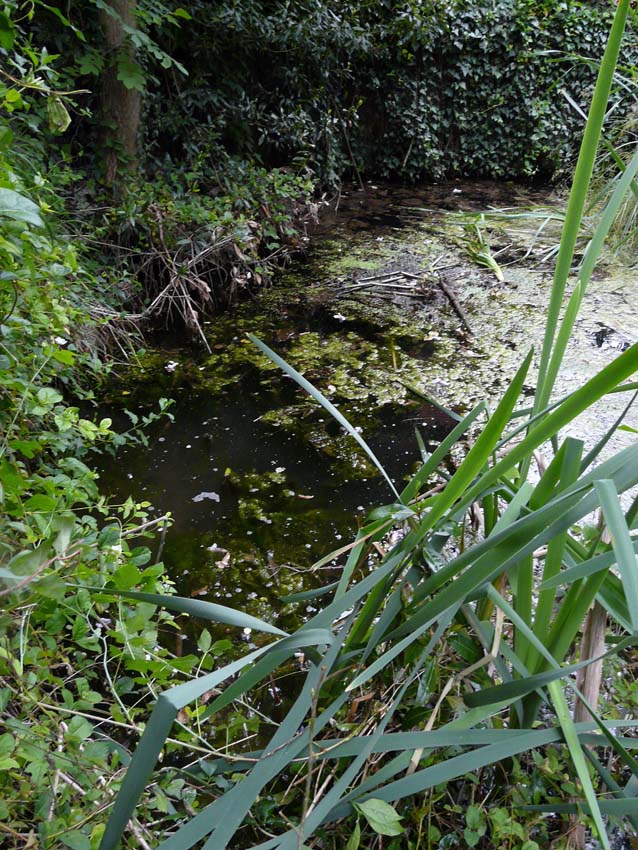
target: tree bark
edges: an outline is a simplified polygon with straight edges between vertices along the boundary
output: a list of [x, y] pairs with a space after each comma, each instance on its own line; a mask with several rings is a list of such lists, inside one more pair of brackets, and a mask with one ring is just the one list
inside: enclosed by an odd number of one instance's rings
[[106, 44], [107, 63], [102, 79], [101, 97], [102, 137], [104, 149], [104, 174], [107, 185], [115, 184], [119, 173], [123, 170], [129, 173], [136, 170], [138, 162], [138, 135], [141, 111], [141, 91], [129, 88], [118, 78], [118, 60], [125, 59], [135, 63], [135, 50], [123, 27], [136, 28], [136, 0], [108, 0], [114, 15], [101, 10], [100, 18]]

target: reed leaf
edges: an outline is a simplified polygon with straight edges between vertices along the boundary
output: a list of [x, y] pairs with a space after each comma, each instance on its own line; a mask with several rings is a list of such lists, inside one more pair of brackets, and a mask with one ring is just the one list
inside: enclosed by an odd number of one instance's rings
[[557, 718], [564, 732], [565, 740], [582, 786], [589, 809], [590, 814], [594, 821], [595, 827], [604, 850], [611, 850], [609, 840], [598, 802], [588, 770], [580, 741], [572, 719], [564, 693], [558, 681], [552, 681], [547, 686], [556, 711]]
[[287, 633], [267, 622], [248, 614], [215, 603], [177, 596], [154, 594], [136, 591], [125, 591], [107, 587], [105, 588], [92, 588], [96, 593], [107, 594], [140, 601], [163, 607], [169, 610], [187, 614], [196, 618], [254, 630], [285, 637]]
[[638, 634], [638, 566], [633, 542], [619, 503], [618, 494], [612, 481], [605, 479], [596, 482], [596, 489], [600, 498], [601, 506], [607, 525], [611, 534], [613, 548], [623, 587], [633, 634]]
[[555, 271], [553, 285], [548, 308], [545, 334], [542, 346], [534, 408], [535, 413], [548, 403], [553, 387], [553, 379], [548, 373], [561, 306], [579, 232], [601, 132], [629, 9], [629, 0], [619, 0], [605, 51], [602, 59], [592, 100], [572, 184]]

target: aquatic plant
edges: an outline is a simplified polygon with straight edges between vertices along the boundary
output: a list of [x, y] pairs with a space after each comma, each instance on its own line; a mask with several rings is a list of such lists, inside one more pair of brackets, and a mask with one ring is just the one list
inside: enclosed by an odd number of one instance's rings
[[[302, 387], [355, 439], [388, 483], [391, 503], [372, 511], [353, 542], [330, 553], [320, 563], [346, 556], [339, 576], [333, 584], [287, 598], [287, 602], [330, 599], [292, 635], [242, 613], [201, 601], [112, 589], [111, 593], [200, 617], [273, 634], [273, 641], [222, 667], [161, 694], [128, 769], [101, 843], [102, 850], [115, 848], [149, 779], [178, 710], [226, 683], [197, 715], [202, 722], [249, 693], [302, 650], [305, 661], [304, 682], [286, 715], [262, 750], [207, 762], [201, 770], [224, 779], [223, 793], [159, 844], [161, 850], [184, 850], [204, 840], [207, 850], [225, 849], [266, 794], [278, 794], [284, 816], [268, 823], [268, 838], [253, 846], [261, 850], [302, 848], [317, 831], [354, 813], [380, 835], [400, 835], [428, 790], [488, 767], [512, 773], [517, 756], [553, 745], [569, 754], [575, 778], [568, 798], [517, 799], [518, 812], [574, 813], [587, 817], [603, 848], [611, 848], [604, 817], [626, 818], [638, 827], [638, 764], [630, 751], [632, 743], [618, 731], [637, 722], [602, 718], [570, 676], [600, 660], [583, 654], [578, 661], [569, 659], [590, 607], [596, 600], [611, 618], [618, 636], [601, 658], [619, 657], [638, 640], [638, 569], [634, 528], [638, 512], [638, 497], [623, 511], [618, 497], [638, 484], [638, 445], [632, 445], [594, 466], [611, 433], [603, 435], [586, 455], [582, 441], [559, 435], [579, 414], [612, 393], [638, 388], [631, 379], [638, 369], [638, 345], [634, 345], [569, 396], [552, 401], [552, 389], [597, 256], [638, 164], [628, 167], [601, 217], [565, 306], [565, 296], [603, 118], [630, 2], [620, 0], [599, 74], [570, 198], [557, 262], [533, 406], [517, 408], [534, 356], [530, 350], [494, 411], [482, 402], [458, 423], [400, 490], [358, 433], [329, 400], [260, 340], [252, 338], [259, 349]], [[474, 847], [489, 827], [480, 807], [471, 806], [467, 815], [466, 842]], [[453, 474], [440, 474], [440, 466], [454, 447], [479, 430]], [[514, 835], [502, 807], [488, 813], [492, 836]], [[528, 474], [536, 453], [550, 442], [552, 459], [540, 468], [537, 481]], [[575, 723], [570, 708], [571, 694], [582, 703], [592, 720]], [[585, 535], [581, 526], [594, 511], [600, 511], [602, 526]], [[458, 645], [457, 667], [446, 668], [444, 646]], [[602, 765], [595, 748], [610, 748], [616, 770]], [[359, 819], [347, 847], [354, 850], [362, 839]], [[468, 520], [478, 509], [480, 534], [471, 531]], [[445, 697], [456, 697], [451, 711]]]
[[489, 243], [485, 237], [481, 226], [484, 220], [483, 214], [471, 217], [472, 220], [467, 223], [464, 228], [466, 236], [466, 251], [470, 259], [477, 264], [485, 267], [491, 270], [499, 282], [504, 282], [504, 277], [503, 272], [491, 250]]

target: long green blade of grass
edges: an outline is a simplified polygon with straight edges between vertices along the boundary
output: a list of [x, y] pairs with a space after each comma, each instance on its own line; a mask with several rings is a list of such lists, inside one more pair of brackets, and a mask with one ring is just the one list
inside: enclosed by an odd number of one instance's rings
[[319, 643], [334, 644], [334, 637], [330, 631], [314, 630], [306, 635], [302, 632], [277, 642], [269, 647], [261, 648], [211, 673], [189, 682], [178, 685], [159, 695], [156, 704], [129, 766], [123, 783], [119, 791], [100, 845], [100, 850], [114, 850], [121, 837], [152, 772], [179, 709], [184, 707], [255, 661], [273, 646], [284, 647], [288, 645], [300, 647], [314, 646]]
[[[638, 817], [638, 797], [624, 797], [617, 799], [604, 799], [596, 801], [596, 809], [599, 813], [617, 817], [628, 816]], [[579, 813], [592, 814], [592, 809], [586, 800], [581, 803], [565, 803], [553, 802], [545, 804], [522, 806], [517, 806], [519, 810], [541, 812], [554, 812], [564, 814], [575, 814]]]
[[578, 283], [573, 292], [559, 327], [555, 345], [547, 372], [547, 382], [553, 387], [572, 333], [580, 305], [585, 295], [590, 278], [617, 213], [630, 188], [634, 177], [638, 171], [638, 150], [637, 150], [621, 178], [605, 208], [595, 232], [586, 250], [578, 275]]
[[[569, 438], [563, 445], [565, 450], [562, 459], [559, 481], [556, 486], [559, 491], [576, 482], [580, 471], [580, 463], [582, 455], [583, 442]], [[535, 606], [534, 625], [534, 634], [541, 639], [547, 634], [551, 620], [555, 601], [555, 590], [547, 587], [538, 590], [538, 598]], [[545, 557], [543, 573], [543, 580], [548, 579], [559, 573], [563, 561], [568, 535], [566, 531], [549, 541]], [[530, 649], [526, 661], [531, 672], [535, 672], [540, 658], [534, 649]]]
[[[589, 559], [569, 568], [550, 578], [544, 579], [539, 588], [541, 592], [546, 589], [570, 585], [575, 581], [589, 576], [599, 572], [608, 570], [612, 565], [616, 563], [616, 555], [612, 552], [606, 552]], [[634, 553], [638, 553], [638, 541], [634, 540], [632, 542]]]
[[638, 565], [632, 539], [619, 503], [617, 492], [613, 482], [609, 480], [599, 480], [595, 485], [599, 496], [604, 516], [612, 538], [612, 543], [625, 594], [626, 601], [633, 633], [638, 635]]
[[[546, 544], [555, 536], [568, 530], [572, 525], [597, 507], [598, 499], [596, 493], [591, 491], [581, 497], [582, 489], [572, 492], [563, 493], [557, 500], [516, 522], [499, 535], [499, 541], [483, 541], [464, 553], [452, 562], [450, 571], [446, 571], [446, 578], [456, 574], [460, 564], [476, 561], [466, 571], [456, 576], [455, 580], [438, 591], [431, 600], [421, 605], [390, 637], [400, 637], [428, 621], [434, 621], [445, 609], [466, 598], [484, 584], [492, 581], [503, 572], [540, 546]], [[636, 457], [638, 447], [630, 447], [627, 456], [623, 453], [607, 462], [607, 469], [617, 464], [615, 480], [620, 492], [638, 482], [638, 468], [633, 469], [623, 464], [622, 458]], [[435, 574], [424, 583], [421, 593], [437, 591], [439, 574]], [[485, 552], [478, 560], [473, 559], [474, 550]], [[573, 612], [569, 608], [567, 616], [570, 623], [575, 620]], [[563, 628], [560, 632], [562, 641], [567, 641], [567, 631]]]
[[490, 457], [498, 440], [511, 416], [515, 404], [519, 396], [532, 360], [533, 351], [530, 351], [511, 382], [501, 401], [473, 446], [443, 491], [437, 498], [426, 518], [421, 523], [417, 533], [420, 538], [425, 535], [459, 498], [463, 497], [470, 484], [479, 474]]
[[458, 440], [465, 434], [481, 413], [487, 410], [485, 402], [480, 402], [473, 409], [444, 439], [410, 481], [401, 494], [404, 501], [409, 503], [416, 495], [421, 487], [436, 470]]
[[277, 627], [253, 616], [215, 603], [177, 596], [154, 594], [136, 591], [124, 591], [106, 587], [108, 588], [89, 588], [96, 593], [113, 595], [145, 602], [204, 620], [217, 622], [242, 628], [247, 628], [284, 637], [288, 634]]
[[610, 34], [601, 64], [574, 175], [554, 277], [539, 368], [539, 373], [534, 408], [535, 413], [548, 403], [553, 387], [553, 381], [549, 379], [548, 370], [565, 289], [572, 263], [601, 132], [629, 9], [629, 0], [619, 0]]
[[587, 767], [581, 744], [576, 731], [562, 687], [558, 681], [548, 683], [548, 689], [560, 724], [563, 729], [565, 740], [582, 786], [584, 794], [600, 840], [604, 850], [611, 850], [609, 840], [598, 802]]
[[[228, 825], [232, 816], [233, 826], [237, 826], [237, 815], [240, 810], [245, 814], [254, 803], [264, 785], [288, 766], [292, 760], [299, 757], [307, 748], [311, 739], [310, 732], [306, 727], [299, 735], [299, 726], [308, 712], [316, 691], [325, 675], [331, 670], [340, 651], [340, 641], [335, 641], [319, 664], [311, 667], [302, 690], [257, 762], [251, 768], [249, 775], [240, 783], [207, 807], [160, 845], [159, 850], [186, 850], [224, 824]], [[316, 734], [332, 721], [347, 699], [343, 694], [338, 697], [315, 719], [314, 730]]]
[[464, 702], [470, 707], [500, 703], [504, 701], [518, 699], [539, 688], [545, 687], [549, 682], [558, 680], [588, 666], [596, 661], [611, 658], [630, 646], [636, 645], [636, 641], [632, 639], [626, 639], [606, 652], [596, 658], [588, 659], [541, 673], [531, 675], [524, 679], [520, 679], [464, 695]]

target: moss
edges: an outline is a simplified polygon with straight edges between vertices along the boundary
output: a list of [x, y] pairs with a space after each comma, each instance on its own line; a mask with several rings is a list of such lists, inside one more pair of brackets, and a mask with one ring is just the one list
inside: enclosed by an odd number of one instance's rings
[[379, 270], [382, 266], [382, 260], [367, 260], [354, 256], [346, 256], [332, 262], [331, 268], [336, 274], [353, 270], [372, 271]]

